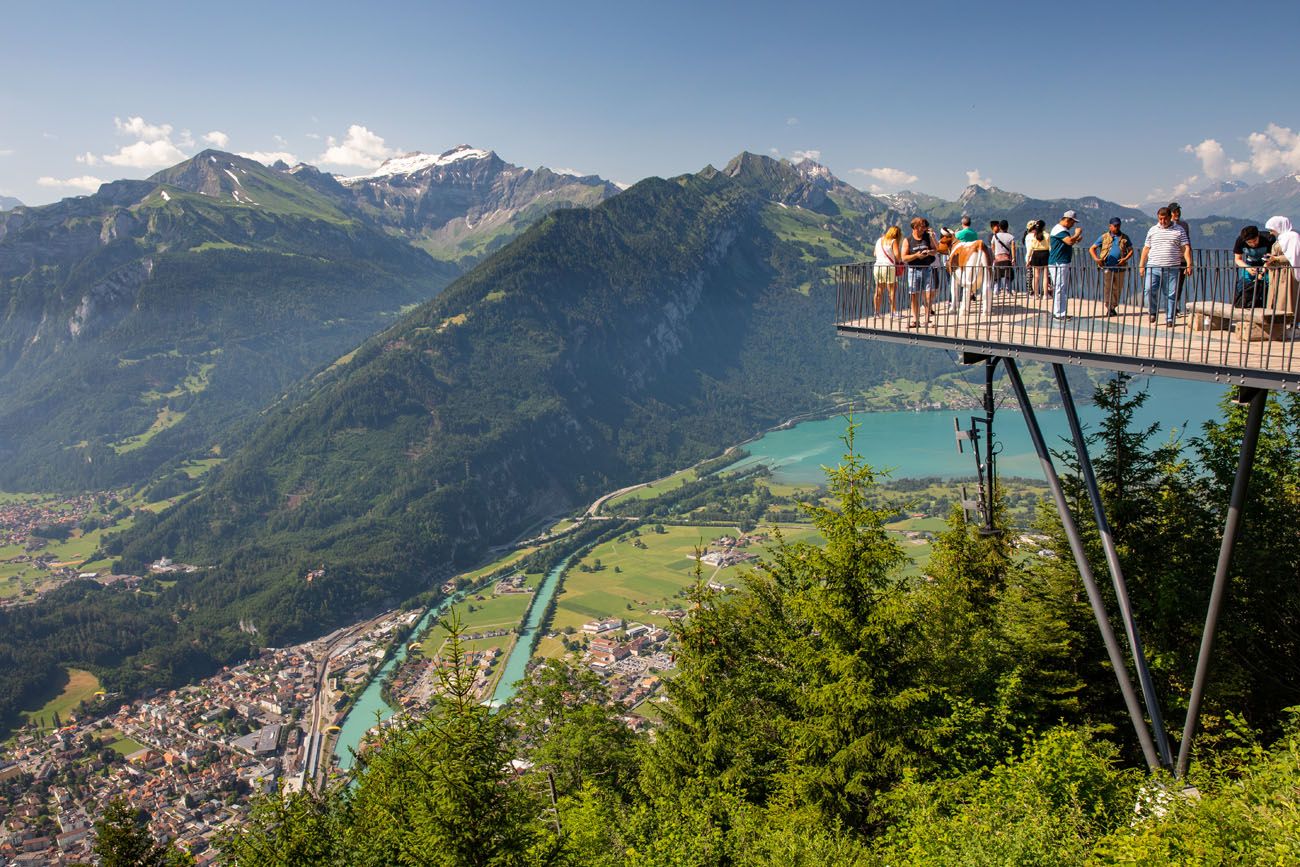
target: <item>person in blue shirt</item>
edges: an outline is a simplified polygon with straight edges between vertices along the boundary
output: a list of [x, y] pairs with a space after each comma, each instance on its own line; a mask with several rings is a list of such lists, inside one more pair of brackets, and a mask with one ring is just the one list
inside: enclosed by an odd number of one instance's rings
[[1054, 285], [1053, 304], [1053, 317], [1057, 322], [1068, 319], [1066, 303], [1072, 288], [1072, 276], [1070, 266], [1072, 259], [1073, 247], [1082, 240], [1082, 228], [1078, 226], [1076, 211], [1067, 210], [1060, 221], [1050, 232], [1050, 248], [1048, 260], [1049, 272]]
[[1102, 272], [1103, 284], [1103, 299], [1107, 317], [1114, 317], [1120, 299], [1125, 267], [1135, 252], [1130, 239], [1121, 229], [1122, 220], [1114, 216], [1109, 222], [1108, 228], [1089, 249], [1089, 253]]

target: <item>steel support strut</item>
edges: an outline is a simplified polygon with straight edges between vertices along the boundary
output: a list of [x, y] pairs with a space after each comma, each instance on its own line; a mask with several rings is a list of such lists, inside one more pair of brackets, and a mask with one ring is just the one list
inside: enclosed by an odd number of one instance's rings
[[[1190, 753], [1200, 712], [1218, 618], [1222, 605], [1228, 570], [1239, 529], [1241, 513], [1253, 466], [1255, 453], [1268, 395], [1267, 389], [1249, 390], [1249, 408], [1240, 451], [1239, 463], [1235, 476], [1199, 653], [1181, 742], [1175, 770], [1176, 777], [1185, 777], [1190, 761]], [[1243, 389], [1242, 399], [1247, 390]]]
[[1172, 769], [1173, 759], [1151, 673], [1131, 606], [1111, 529], [1109, 525], [1071, 391], [1062, 364], [1054, 363], [1052, 367], [1071, 432], [1084, 483], [1092, 506], [1101, 542], [1104, 550], [1126, 635], [1132, 655], [1144, 701], [1154, 734], [1162, 766]]
[[1014, 359], [1006, 356], [1004, 363], [1008, 377], [1024, 415], [1028, 431], [1054, 499], [1079, 572], [1087, 593], [1100, 632], [1146, 762], [1153, 771], [1160, 767], [1160, 762], [1148, 727], [1132, 685], [1122, 653], [1107, 614], [1104, 603], [1087, 559], [1083, 544], [1060, 482]]

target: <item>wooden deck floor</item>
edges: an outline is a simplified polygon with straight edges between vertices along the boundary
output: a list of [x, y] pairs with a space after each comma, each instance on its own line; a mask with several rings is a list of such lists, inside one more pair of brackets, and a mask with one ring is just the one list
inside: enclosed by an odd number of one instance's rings
[[1051, 300], [1020, 295], [995, 297], [986, 313], [973, 301], [962, 316], [946, 301], [935, 305], [933, 321], [921, 323], [920, 328], [909, 328], [910, 312], [898, 317], [888, 314], [839, 321], [836, 329], [844, 335], [926, 345], [938, 345], [970, 353], [1012, 355], [1047, 361], [1066, 362], [1277, 389], [1300, 390], [1300, 339], [1292, 339], [1290, 327], [1280, 339], [1245, 339], [1252, 331], [1246, 323], [1236, 323], [1231, 330], [1197, 330], [1195, 326], [1206, 321], [1192, 312], [1181, 314], [1170, 328], [1161, 314], [1153, 325], [1145, 308], [1132, 304], [1120, 304], [1115, 317], [1108, 317], [1097, 299], [1073, 299], [1067, 302], [1068, 319], [1062, 322], [1051, 317]]

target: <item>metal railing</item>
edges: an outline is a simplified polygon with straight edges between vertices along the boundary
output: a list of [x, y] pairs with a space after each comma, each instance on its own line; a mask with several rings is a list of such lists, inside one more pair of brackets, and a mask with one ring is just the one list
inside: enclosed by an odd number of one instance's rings
[[1228, 250], [1195, 250], [1192, 270], [1148, 268], [1139, 275], [1137, 252], [1126, 268], [1108, 271], [1097, 266], [1084, 250], [1076, 250], [1069, 266], [985, 265], [949, 269], [940, 259], [931, 269], [897, 269], [868, 262], [837, 267], [836, 326], [843, 332], [922, 342], [953, 343], [1011, 350], [1037, 350], [1115, 366], [1180, 368], [1192, 375], [1214, 378], [1242, 371], [1265, 372], [1274, 387], [1300, 387], [1300, 360], [1297, 356], [1297, 280], [1292, 268], [1285, 265], [1242, 271]]

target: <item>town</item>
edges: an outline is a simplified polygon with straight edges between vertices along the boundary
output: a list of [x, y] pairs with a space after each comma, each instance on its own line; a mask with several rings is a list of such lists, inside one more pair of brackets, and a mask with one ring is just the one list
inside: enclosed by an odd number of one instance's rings
[[57, 731], [20, 730], [0, 757], [0, 862], [22, 865], [63, 865], [87, 860], [93, 840], [93, 823], [107, 803], [116, 798], [151, 814], [150, 829], [156, 838], [174, 840], [204, 866], [217, 860], [214, 841], [223, 828], [244, 818], [252, 795], [303, 786], [320, 766], [325, 733], [342, 719], [351, 696], [366, 683], [394, 644], [412, 625], [419, 612], [392, 612], [364, 623], [294, 647], [264, 650], [256, 659], [225, 669], [200, 683], [112, 707], [114, 696], [105, 694], [88, 713], [69, 717]]

